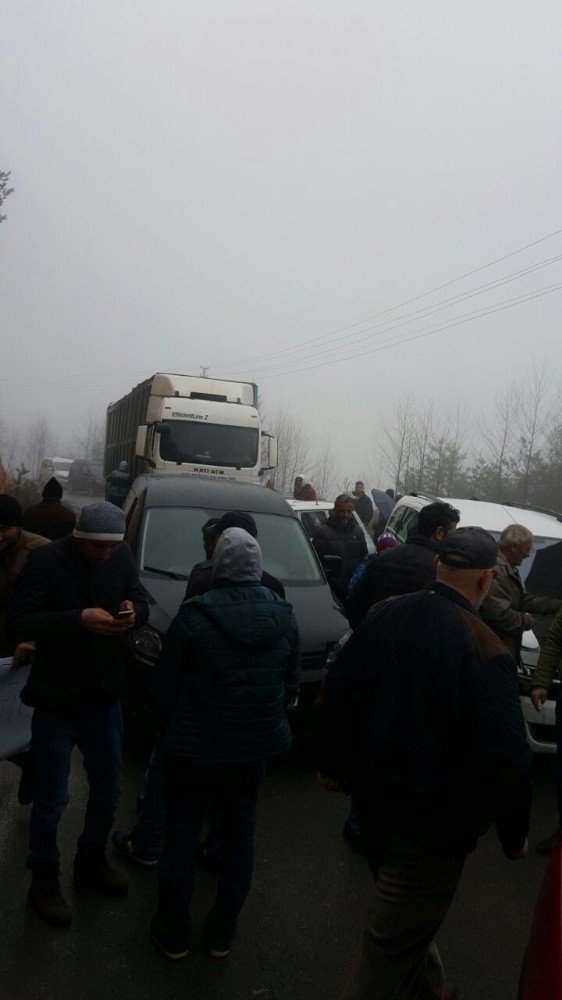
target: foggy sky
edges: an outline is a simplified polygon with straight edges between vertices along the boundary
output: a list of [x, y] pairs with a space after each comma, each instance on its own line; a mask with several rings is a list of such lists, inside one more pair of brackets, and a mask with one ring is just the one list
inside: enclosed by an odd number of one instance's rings
[[[461, 398], [476, 412], [489, 406], [502, 382], [524, 377], [534, 360], [560, 368], [560, 292], [426, 339], [309, 372], [278, 377], [277, 370], [300, 355], [261, 357], [360, 321], [562, 227], [560, 47], [562, 8], [558, 0], [533, 5], [517, 0], [378, 3], [371, 0], [173, 0], [47, 0], [46, 4], [2, 0], [0, 169], [10, 169], [15, 192], [3, 206], [9, 220], [0, 226], [2, 350], [0, 412], [25, 419], [45, 414], [62, 434], [78, 426], [87, 411], [99, 411], [153, 371], [196, 372], [210, 364], [210, 374], [258, 380], [266, 406], [284, 399], [320, 440], [332, 440], [342, 474], [356, 475], [376, 466], [380, 418], [411, 392], [452, 409]], [[436, 322], [562, 281], [562, 261], [434, 318]], [[562, 252], [561, 236], [416, 304], [418, 308]], [[326, 358], [317, 343], [301, 352]], [[431, 319], [405, 329], [411, 332], [431, 326]]]

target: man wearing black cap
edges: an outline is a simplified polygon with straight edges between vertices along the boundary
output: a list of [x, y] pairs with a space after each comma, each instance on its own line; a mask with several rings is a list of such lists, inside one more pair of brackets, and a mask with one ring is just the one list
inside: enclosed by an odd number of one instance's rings
[[39, 534], [52, 541], [72, 533], [76, 523], [76, 517], [72, 509], [62, 503], [63, 490], [57, 479], [53, 476], [45, 485], [42, 492], [42, 501], [27, 508], [24, 514], [24, 526], [27, 530]]
[[423, 997], [450, 1000], [458, 994], [445, 978], [434, 939], [454, 897], [467, 853], [474, 850], [479, 839], [494, 822], [506, 857], [515, 860], [526, 855], [531, 793], [531, 755], [526, 742], [514, 664], [498, 637], [481, 620], [477, 611], [490, 587], [497, 556], [496, 542], [481, 528], [463, 528], [449, 534], [442, 543], [435, 581], [424, 590], [383, 602], [360, 625], [329, 672], [318, 711], [321, 755], [320, 783], [329, 790], [349, 789], [353, 794], [375, 884], [373, 901], [368, 913], [360, 964], [341, 997], [346, 1000]]
[[[235, 510], [228, 512], [219, 518], [211, 518], [203, 526], [203, 535], [206, 560], [195, 565], [191, 571], [185, 596], [185, 600], [204, 594], [212, 587], [212, 556], [217, 541], [220, 536], [227, 528], [238, 527], [244, 529], [254, 538], [258, 538], [258, 529], [254, 518], [249, 512]], [[261, 583], [284, 600], [285, 592], [283, 584], [275, 577], [263, 570]]]

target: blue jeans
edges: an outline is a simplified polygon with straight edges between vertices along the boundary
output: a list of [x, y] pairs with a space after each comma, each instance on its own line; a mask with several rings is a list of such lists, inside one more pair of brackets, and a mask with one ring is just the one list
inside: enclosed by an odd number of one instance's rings
[[120, 702], [114, 699], [99, 698], [90, 701], [74, 714], [51, 713], [36, 709], [33, 714], [31, 747], [36, 759], [36, 776], [35, 793], [30, 822], [30, 852], [28, 858], [28, 868], [45, 861], [58, 860], [57, 829], [60, 818], [68, 803], [68, 783], [72, 749], [76, 743], [82, 753], [84, 766], [88, 776], [89, 794], [83, 831], [78, 842], [78, 851], [103, 852], [113, 823], [122, 780], [122, 718]]
[[159, 915], [166, 934], [181, 941], [189, 930], [189, 909], [193, 888], [195, 855], [205, 814], [211, 800], [217, 808], [223, 840], [222, 856], [218, 873], [217, 895], [212, 913], [212, 925], [223, 937], [232, 938], [236, 930], [237, 919], [249, 893], [253, 872], [253, 843], [258, 794], [264, 771], [263, 760], [241, 764], [219, 764], [195, 762], [169, 757], [166, 762], [166, 820], [164, 844], [159, 867]]

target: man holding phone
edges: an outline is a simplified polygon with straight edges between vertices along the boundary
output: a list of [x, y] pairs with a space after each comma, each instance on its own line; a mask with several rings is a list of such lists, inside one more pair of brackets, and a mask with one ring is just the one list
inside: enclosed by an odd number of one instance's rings
[[106, 501], [84, 507], [73, 534], [32, 552], [16, 584], [9, 626], [15, 642], [21, 634], [37, 643], [30, 679], [22, 693], [23, 702], [35, 708], [32, 725], [32, 746], [38, 762], [35, 795], [30, 824], [30, 849], [27, 864], [33, 873], [29, 901], [40, 917], [50, 923], [66, 927], [72, 918], [59, 886], [59, 855], [56, 828], [67, 803], [71, 753], [75, 743], [82, 753], [90, 787], [83, 834], [79, 838], [73, 876], [77, 884], [111, 895], [126, 894], [127, 882], [107, 864], [105, 849], [121, 787], [122, 753], [122, 722], [120, 700], [125, 681], [122, 644], [126, 633], [143, 624], [148, 615], [148, 605], [130, 549], [124, 544], [125, 520], [121, 510]]

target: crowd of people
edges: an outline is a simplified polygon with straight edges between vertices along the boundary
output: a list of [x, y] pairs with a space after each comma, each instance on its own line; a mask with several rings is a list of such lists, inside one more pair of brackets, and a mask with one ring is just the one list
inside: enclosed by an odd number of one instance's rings
[[[267, 760], [288, 750], [291, 743], [290, 711], [298, 701], [300, 662], [298, 626], [281, 582], [264, 570], [256, 523], [248, 512], [232, 511], [201, 526], [204, 560], [192, 568], [184, 600], [164, 640], [151, 691], [151, 712], [157, 732], [140, 809], [129, 830], [113, 830], [122, 774], [123, 639], [148, 620], [149, 604], [125, 537], [125, 520], [119, 504], [102, 501], [84, 506], [78, 518], [64, 505], [55, 480], [46, 485], [42, 502], [24, 512], [15, 498], [0, 494], [0, 652], [32, 667], [21, 698], [34, 709], [31, 745], [23, 771], [28, 783], [19, 800], [32, 801], [27, 865], [31, 872], [29, 903], [44, 921], [67, 927], [73, 916], [60, 888], [57, 828], [67, 803], [71, 753], [76, 745], [83, 756], [90, 792], [72, 869], [77, 884], [113, 896], [127, 893], [127, 880], [107, 859], [108, 840], [119, 858], [149, 867], [158, 864], [158, 905], [149, 929], [153, 940], [169, 959], [184, 959], [191, 945], [190, 907], [196, 858], [202, 853], [217, 875], [216, 899], [205, 924], [204, 939], [214, 959], [228, 956], [252, 879], [254, 831], [259, 790]], [[359, 960], [341, 1000], [451, 999], [457, 995], [445, 975], [434, 939], [454, 897], [466, 858], [486, 831], [494, 824], [506, 857], [515, 861], [526, 856], [531, 798], [531, 765], [515, 675], [522, 634], [539, 615], [553, 618], [533, 680], [532, 703], [541, 707], [562, 663], [562, 600], [528, 594], [517, 569], [530, 550], [533, 536], [522, 526], [510, 524], [497, 541], [480, 527], [462, 527], [458, 510], [443, 501], [424, 506], [404, 546], [384, 530], [394, 502], [392, 490], [371, 499], [360, 481], [352, 493], [341, 493], [312, 541], [353, 630], [327, 674], [315, 710], [319, 782], [326, 791], [350, 794], [351, 808], [344, 832], [351, 845], [365, 853], [375, 882]], [[546, 853], [562, 840], [562, 710], [557, 710], [559, 828], [539, 848]], [[303, 474], [295, 482], [294, 498], [315, 500], [314, 488]], [[366, 533], [376, 540], [378, 550], [367, 556]], [[201, 842], [205, 820], [211, 833]]]

